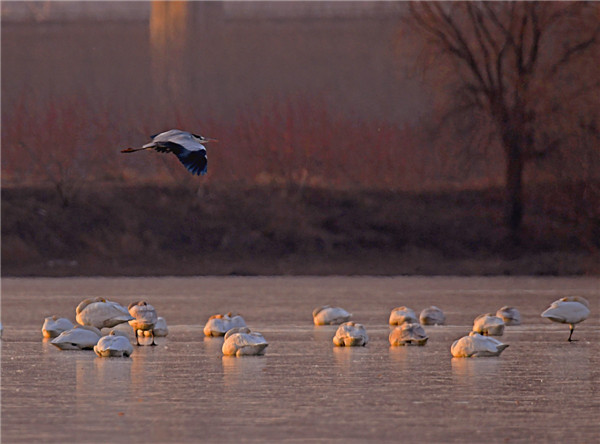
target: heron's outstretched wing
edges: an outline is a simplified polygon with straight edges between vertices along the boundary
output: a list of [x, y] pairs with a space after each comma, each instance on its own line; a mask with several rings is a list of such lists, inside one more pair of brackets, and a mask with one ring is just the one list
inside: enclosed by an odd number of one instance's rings
[[197, 175], [202, 175], [206, 174], [207, 170], [207, 160], [206, 149], [202, 150], [194, 151], [183, 150], [179, 153], [175, 153], [180, 161], [192, 174]]

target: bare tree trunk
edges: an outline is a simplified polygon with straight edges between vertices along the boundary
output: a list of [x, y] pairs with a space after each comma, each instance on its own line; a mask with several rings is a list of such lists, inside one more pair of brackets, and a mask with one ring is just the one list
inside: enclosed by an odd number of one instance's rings
[[507, 149], [506, 178], [506, 192], [505, 217], [507, 225], [510, 230], [513, 240], [517, 239], [523, 219], [523, 182], [524, 162], [523, 153], [518, 145], [513, 145]]

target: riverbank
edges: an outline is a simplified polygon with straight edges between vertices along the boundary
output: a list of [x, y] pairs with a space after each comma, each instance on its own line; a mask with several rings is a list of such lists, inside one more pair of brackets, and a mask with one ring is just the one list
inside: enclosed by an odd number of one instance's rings
[[219, 188], [214, 186], [199, 187], [112, 186], [83, 188], [67, 203], [51, 188], [2, 188], [2, 276], [231, 275], [579, 275], [599, 273], [600, 221], [593, 212], [580, 212], [577, 208], [600, 208], [600, 201], [580, 185], [551, 190], [547, 188], [528, 190], [523, 232], [518, 242], [510, 242], [502, 222], [503, 202], [501, 189], [423, 193], [362, 190], [342, 191], [314, 188], [268, 186]]

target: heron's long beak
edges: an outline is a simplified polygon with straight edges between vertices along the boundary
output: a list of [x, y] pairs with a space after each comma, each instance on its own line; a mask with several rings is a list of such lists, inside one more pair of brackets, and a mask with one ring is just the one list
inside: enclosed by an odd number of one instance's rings
[[203, 137], [202, 139], [202, 143], [217, 142], [218, 142], [218, 139], [210, 138]]

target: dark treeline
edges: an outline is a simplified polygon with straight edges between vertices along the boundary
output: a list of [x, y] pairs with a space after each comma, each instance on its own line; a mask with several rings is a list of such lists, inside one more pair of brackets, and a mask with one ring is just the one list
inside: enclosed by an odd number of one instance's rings
[[549, 192], [547, 187], [534, 189], [528, 194], [523, 237], [519, 246], [507, 243], [503, 217], [502, 190], [419, 193], [355, 190], [338, 191], [305, 187], [200, 187], [114, 186], [80, 190], [66, 208], [56, 190], [49, 188], [6, 188], [2, 190], [2, 275], [157, 275], [358, 274], [381, 275], [406, 274], [538, 274], [557, 275], [598, 273], [599, 221], [581, 211], [583, 207], [600, 208], [599, 201], [589, 201], [584, 185], [564, 185]]

